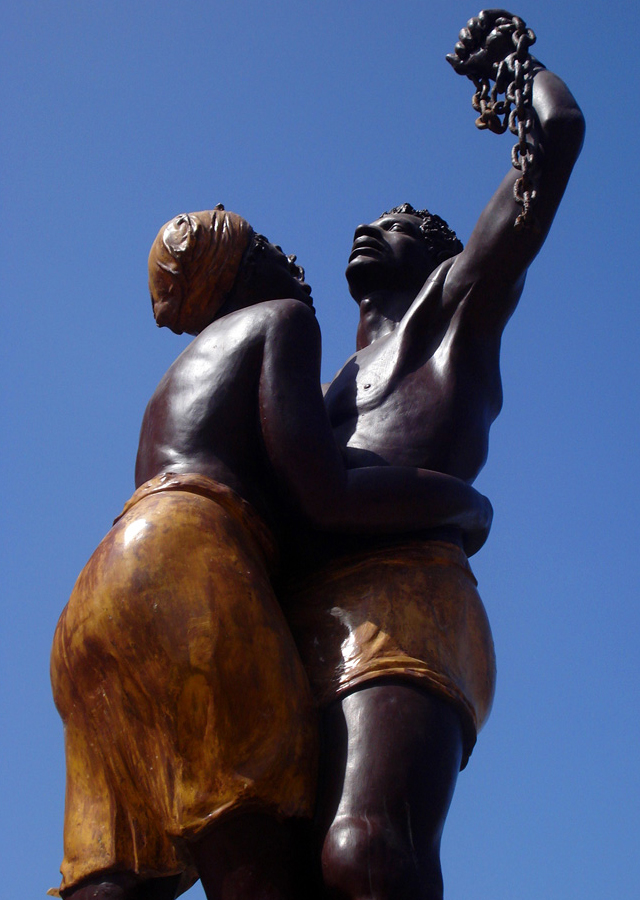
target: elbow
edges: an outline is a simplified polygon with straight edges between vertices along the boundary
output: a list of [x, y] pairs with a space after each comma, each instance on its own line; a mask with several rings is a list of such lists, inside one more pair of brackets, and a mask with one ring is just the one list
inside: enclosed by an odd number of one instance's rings
[[544, 136], [543, 142], [547, 153], [552, 147], [554, 157], [562, 157], [572, 164], [577, 160], [583, 146], [585, 134], [585, 119], [579, 107], [575, 104], [571, 106], [553, 110], [545, 119], [541, 120], [541, 125]]
[[583, 145], [585, 134], [585, 119], [580, 109], [577, 105], [573, 108], [564, 110], [551, 125], [552, 130], [558, 137], [563, 147], [573, 152], [576, 159], [579, 154]]
[[585, 132], [585, 121], [581, 110], [573, 95], [565, 83], [557, 76], [548, 70], [542, 70], [535, 76], [533, 90], [533, 104], [541, 131], [540, 138], [546, 154], [552, 153], [556, 157], [563, 157], [574, 162], [581, 150]]

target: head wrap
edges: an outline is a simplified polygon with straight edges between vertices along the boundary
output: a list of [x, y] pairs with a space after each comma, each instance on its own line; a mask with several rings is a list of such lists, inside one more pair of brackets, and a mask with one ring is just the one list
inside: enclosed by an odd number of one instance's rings
[[218, 205], [214, 210], [179, 215], [162, 227], [152, 246], [149, 257], [149, 285], [154, 315], [158, 326], [166, 326], [176, 333], [197, 334], [211, 322], [227, 297], [237, 277], [242, 257], [253, 236], [253, 229], [244, 219]]

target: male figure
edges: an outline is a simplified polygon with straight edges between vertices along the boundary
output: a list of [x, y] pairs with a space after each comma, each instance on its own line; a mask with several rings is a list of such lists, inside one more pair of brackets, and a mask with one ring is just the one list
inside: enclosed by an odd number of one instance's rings
[[[363, 541], [367, 554], [335, 558], [309, 576], [291, 593], [292, 624], [317, 696], [324, 705], [324, 780], [319, 794], [323, 876], [331, 898], [442, 898], [439, 841], [459, 769], [464, 765], [491, 702], [493, 671], [491, 637], [455, 551], [457, 530], [439, 528], [402, 547]], [[350, 290], [360, 309], [356, 351], [331, 384], [325, 398], [334, 431], [349, 467], [400, 465], [422, 466], [472, 482], [486, 460], [489, 427], [502, 407], [499, 352], [502, 331], [522, 292], [526, 271], [544, 242], [582, 144], [584, 124], [581, 112], [563, 81], [536, 62], [533, 88], [534, 130], [540, 149], [534, 228], [514, 230], [519, 208], [514, 199], [515, 169], [510, 170], [483, 212], [464, 250], [441, 220], [404, 205], [357, 229], [346, 272]], [[469, 22], [457, 48], [456, 71], [479, 78], [493, 76], [512, 39], [508, 30], [493, 27], [510, 13], [494, 9]], [[445, 654], [439, 644], [450, 641], [452, 645]], [[415, 633], [425, 632], [422, 649]], [[471, 656], [470, 670], [464, 670], [464, 659]], [[470, 609], [475, 623], [468, 632]]]

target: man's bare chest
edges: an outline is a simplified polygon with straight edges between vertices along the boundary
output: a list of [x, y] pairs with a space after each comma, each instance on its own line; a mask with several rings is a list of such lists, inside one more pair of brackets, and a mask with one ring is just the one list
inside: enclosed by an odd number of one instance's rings
[[471, 478], [484, 463], [488, 436], [487, 397], [480, 380], [460, 359], [452, 357], [450, 341], [444, 340], [418, 354], [413, 347], [408, 352], [394, 333], [358, 353], [350, 359], [334, 380], [325, 399], [334, 432], [351, 465], [389, 464], [418, 466]]
[[333, 426], [338, 427], [350, 420], [381, 416], [383, 410], [389, 411], [393, 409], [406, 414], [418, 406], [425, 411], [440, 401], [447, 392], [447, 385], [436, 377], [431, 359], [424, 360], [411, 371], [406, 371], [391, 354], [368, 354], [362, 351], [349, 360], [333, 381], [326, 395], [325, 400]]

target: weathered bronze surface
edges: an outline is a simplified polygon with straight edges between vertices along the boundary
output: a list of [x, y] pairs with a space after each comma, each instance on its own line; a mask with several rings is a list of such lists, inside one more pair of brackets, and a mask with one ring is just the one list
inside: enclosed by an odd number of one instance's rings
[[462, 721], [465, 764], [475, 743], [476, 735], [489, 715], [495, 686], [495, 662], [492, 639], [486, 614], [477, 590], [477, 583], [462, 549], [453, 543], [434, 540], [407, 540], [339, 557], [291, 585], [286, 597], [286, 613], [318, 704], [323, 708], [347, 693], [385, 678], [399, 678], [442, 696], [455, 706]]
[[160, 475], [139, 488], [83, 570], [57, 628], [52, 658], [54, 699], [65, 722], [68, 784], [65, 832], [64, 885], [72, 885], [100, 871], [122, 869], [150, 876], [180, 874], [192, 867], [189, 852], [173, 838], [198, 835], [218, 819], [255, 806], [271, 809], [282, 819], [311, 815], [315, 788], [316, 731], [307, 679], [270, 583], [275, 553], [274, 541], [253, 509], [232, 490], [200, 475]]
[[56, 631], [52, 661], [53, 691], [66, 728], [67, 789], [62, 895], [78, 900], [166, 900], [198, 874], [209, 898], [442, 898], [439, 842], [455, 783], [491, 705], [495, 672], [491, 633], [466, 557], [481, 547], [491, 523], [491, 505], [470, 486], [486, 459], [489, 426], [501, 408], [500, 335], [522, 292], [526, 270], [546, 236], [582, 143], [584, 120], [567, 87], [520, 46], [524, 23], [501, 9], [471, 19], [449, 61], [479, 87], [492, 79], [522, 85], [522, 64], [528, 79], [524, 96], [515, 97], [520, 169], [510, 169], [479, 220], [465, 249], [440, 218], [404, 205], [357, 229], [346, 275], [360, 311], [356, 353], [337, 375], [323, 400], [319, 384], [320, 337], [303, 271], [239, 217], [220, 209], [177, 217], [161, 229], [149, 258], [150, 285], [157, 324], [197, 335], [161, 380], [144, 414], [136, 466], [136, 492], [81, 574]]

